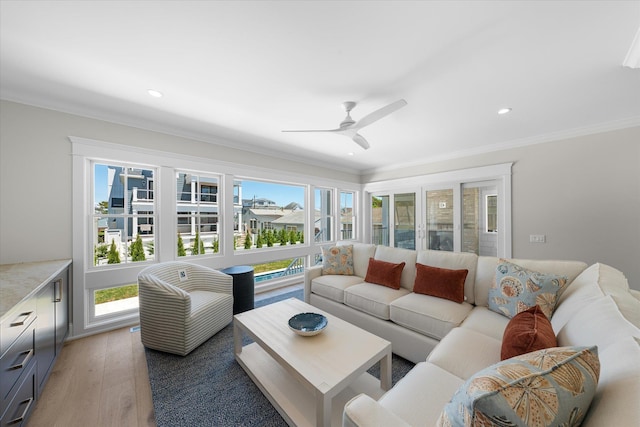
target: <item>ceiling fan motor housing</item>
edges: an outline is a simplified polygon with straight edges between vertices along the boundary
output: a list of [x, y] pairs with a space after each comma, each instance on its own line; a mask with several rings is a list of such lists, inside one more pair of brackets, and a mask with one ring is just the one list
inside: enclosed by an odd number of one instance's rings
[[348, 101], [344, 102], [343, 102], [342, 106], [345, 111], [346, 111], [347, 115], [344, 120], [340, 123], [340, 128], [344, 128], [352, 125], [355, 124], [355, 120], [352, 119], [350, 115], [350, 111], [356, 106], [356, 102]]

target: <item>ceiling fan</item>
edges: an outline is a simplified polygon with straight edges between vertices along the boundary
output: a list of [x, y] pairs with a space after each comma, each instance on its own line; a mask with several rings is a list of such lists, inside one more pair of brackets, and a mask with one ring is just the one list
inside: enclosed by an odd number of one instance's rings
[[394, 112], [407, 104], [404, 99], [400, 99], [365, 116], [357, 122], [351, 118], [350, 113], [352, 109], [356, 106], [356, 102], [348, 101], [343, 103], [342, 106], [347, 114], [345, 118], [336, 129], [320, 130], [284, 130], [281, 132], [328, 132], [340, 134], [350, 138], [364, 149], [368, 149], [370, 146], [366, 139], [358, 133], [360, 129], [373, 123]]

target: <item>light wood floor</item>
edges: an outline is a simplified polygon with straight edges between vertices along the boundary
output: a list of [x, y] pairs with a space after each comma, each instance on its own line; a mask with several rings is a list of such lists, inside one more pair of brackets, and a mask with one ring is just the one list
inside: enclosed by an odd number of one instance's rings
[[80, 339], [66, 342], [33, 412], [28, 421], [27, 427], [55, 427], [116, 426], [120, 427], [141, 426], [156, 427], [145, 355], [140, 338], [140, 332], [132, 332], [129, 327]]
[[[27, 427], [136, 427], [156, 427], [144, 347], [141, 342], [140, 332], [132, 332], [129, 327], [66, 342], [32, 414], [28, 420]], [[301, 284], [257, 295], [256, 300], [301, 288], [304, 286]]]

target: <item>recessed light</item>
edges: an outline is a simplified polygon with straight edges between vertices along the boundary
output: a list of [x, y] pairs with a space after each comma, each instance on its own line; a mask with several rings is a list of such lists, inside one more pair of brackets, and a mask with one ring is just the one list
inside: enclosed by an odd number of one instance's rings
[[164, 95], [162, 93], [156, 90], [150, 89], [147, 91], [150, 96], [158, 98], [160, 98]]
[[508, 113], [512, 111], [512, 108], [500, 108], [502, 109], [498, 110], [498, 114], [503, 115]]
[[347, 155], [350, 156], [354, 156], [354, 152], [348, 152]]

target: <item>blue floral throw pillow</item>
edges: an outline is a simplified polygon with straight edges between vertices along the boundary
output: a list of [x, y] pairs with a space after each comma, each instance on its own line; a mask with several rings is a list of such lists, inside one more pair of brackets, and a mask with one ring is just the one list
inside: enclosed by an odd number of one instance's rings
[[343, 275], [354, 275], [353, 252], [353, 245], [345, 245], [341, 246], [335, 246], [326, 248], [322, 247], [323, 261], [322, 274]]
[[558, 297], [567, 284], [567, 277], [550, 274], [545, 274], [529, 270], [505, 260], [501, 259], [496, 269], [496, 279], [489, 291], [489, 299], [488, 303], [489, 309], [510, 318], [537, 305], [541, 308], [542, 312], [550, 319], [557, 304]]
[[454, 395], [441, 414], [437, 425], [443, 427], [456, 426], [568, 426], [579, 426], [586, 414], [596, 391], [600, 370], [600, 364], [596, 346], [591, 347], [558, 347], [541, 350], [514, 357], [498, 363], [477, 373], [466, 381]]

